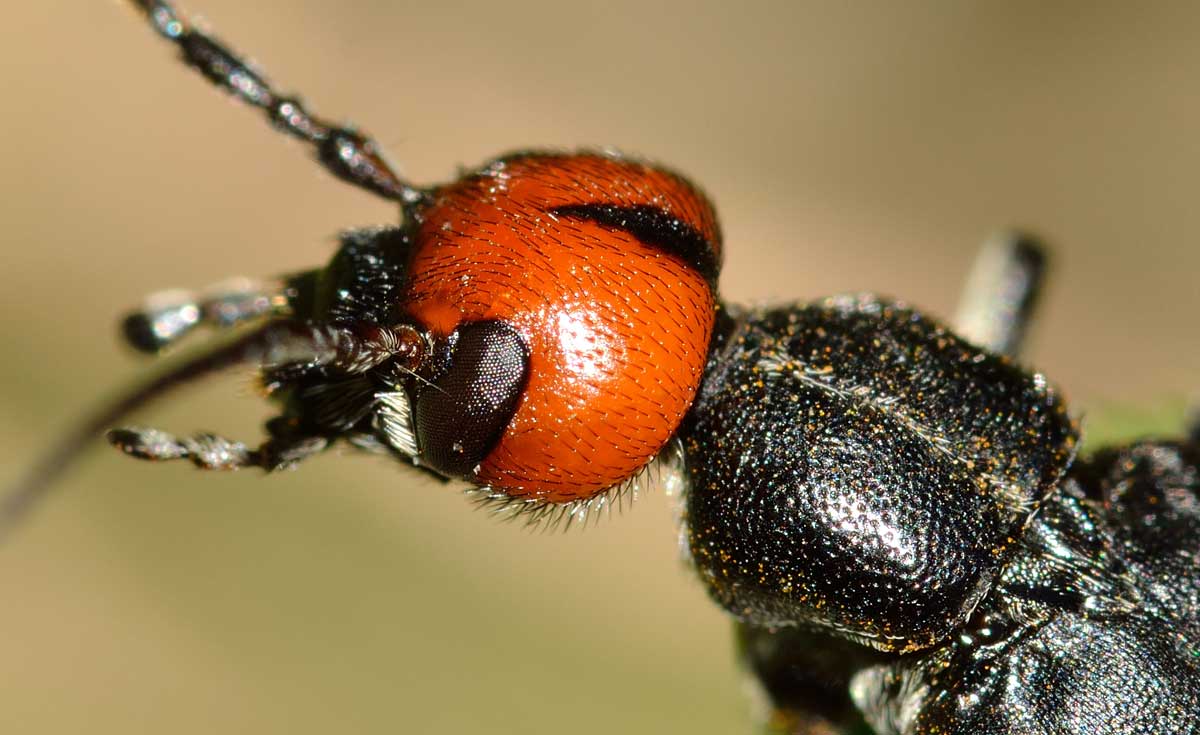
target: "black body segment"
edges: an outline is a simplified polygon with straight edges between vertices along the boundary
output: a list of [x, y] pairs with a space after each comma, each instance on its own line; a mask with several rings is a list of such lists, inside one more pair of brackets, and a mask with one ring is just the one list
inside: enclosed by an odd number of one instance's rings
[[1145, 733], [1200, 734], [1200, 494], [1200, 445], [1171, 443], [1144, 443], [1103, 452], [1076, 467], [1032, 523], [994, 588], [959, 635], [934, 652], [863, 670], [852, 682], [852, 694], [879, 735], [1131, 735]]
[[528, 376], [529, 354], [521, 335], [512, 327], [500, 321], [484, 321], [465, 324], [450, 335], [444, 348], [444, 370], [419, 390], [414, 405], [415, 426], [420, 446], [422, 464], [446, 476], [472, 480], [477, 467], [496, 443], [512, 418]]
[[806, 306], [743, 314], [714, 356], [682, 435], [692, 485], [687, 501], [688, 539], [697, 567], [717, 600], [742, 621], [767, 626], [803, 624], [826, 627], [884, 650], [910, 651], [930, 646], [960, 626], [991, 585], [1028, 516], [1055, 487], [1073, 457], [1077, 430], [1045, 381], [968, 344], [935, 323], [903, 307], [869, 298], [841, 297]]
[[[1181, 640], [1191, 641], [1190, 657], [1200, 663], [1200, 442], [1199, 438], [1180, 443], [1144, 442], [1127, 447], [1101, 451], [1080, 469], [1081, 482], [1098, 494], [1097, 500], [1108, 508], [1116, 542], [1133, 578], [1139, 581], [1143, 590], [1141, 607], [1175, 628]], [[1088, 470], [1103, 474], [1093, 479], [1083, 475]]]

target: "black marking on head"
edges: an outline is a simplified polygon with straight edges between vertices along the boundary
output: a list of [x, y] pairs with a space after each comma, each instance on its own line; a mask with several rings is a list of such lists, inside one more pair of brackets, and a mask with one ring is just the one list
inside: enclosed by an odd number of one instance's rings
[[421, 463], [446, 476], [472, 480], [475, 469], [498, 442], [512, 417], [528, 377], [529, 353], [520, 334], [506, 323], [499, 321], [482, 321], [461, 325], [450, 338], [450, 353], [448, 367], [432, 384], [422, 388], [414, 403], [415, 426], [420, 448]]
[[705, 278], [711, 288], [715, 290], [719, 269], [715, 246], [688, 223], [660, 208], [646, 205], [622, 206], [599, 204], [577, 204], [554, 207], [549, 211], [556, 216], [579, 218], [629, 233], [645, 244], [678, 256]]

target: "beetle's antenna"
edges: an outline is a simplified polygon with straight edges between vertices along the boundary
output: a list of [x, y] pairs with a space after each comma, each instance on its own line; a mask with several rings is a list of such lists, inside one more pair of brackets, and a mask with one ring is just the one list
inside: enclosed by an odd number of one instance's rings
[[97, 437], [133, 412], [191, 382], [236, 365], [255, 363], [268, 367], [296, 364], [330, 368], [348, 373], [361, 373], [391, 358], [419, 360], [420, 342], [401, 331], [369, 326], [353, 331], [347, 328], [275, 319], [179, 360], [148, 381], [132, 388], [98, 411], [60, 439], [0, 501], [0, 543], [4, 540], [27, 514], [44, 498], [53, 484]]
[[370, 137], [349, 126], [340, 126], [311, 114], [297, 98], [280, 95], [267, 80], [236, 54], [210, 35], [193, 27], [166, 0], [131, 0], [132, 4], [146, 16], [159, 34], [177, 45], [185, 63], [198, 71], [211, 82], [227, 90], [244, 103], [262, 109], [276, 127], [313, 146], [318, 160], [322, 166], [342, 180], [389, 199], [411, 205], [424, 201], [426, 193], [401, 179], [385, 158], [377, 143]]

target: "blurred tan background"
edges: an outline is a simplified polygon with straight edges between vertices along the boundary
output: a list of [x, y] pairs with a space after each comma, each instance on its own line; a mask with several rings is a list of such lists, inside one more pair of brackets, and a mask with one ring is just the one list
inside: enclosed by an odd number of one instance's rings
[[[1032, 226], [1056, 243], [1057, 270], [1030, 358], [1084, 411], [1115, 405], [1177, 407], [1200, 387], [1200, 259], [1199, 10], [1186, 4], [1100, 9], [1089, 4], [863, 3], [434, 2], [193, 0], [187, 6], [322, 114], [355, 121], [376, 135], [415, 182], [440, 181], [509, 148], [612, 145], [670, 163], [704, 185], [719, 205], [728, 242], [724, 294], [735, 300], [805, 299], [842, 290], [881, 290], [948, 317], [977, 243], [998, 225]], [[466, 499], [373, 458], [325, 455], [292, 474], [203, 476], [187, 467], [137, 465], [99, 447], [74, 470], [31, 524], [0, 552], [0, 733], [641, 732], [745, 732], [749, 709], [732, 662], [727, 623], [678, 561], [670, 501], [654, 495], [586, 532], [539, 536], [472, 511]], [[301, 150], [173, 62], [173, 52], [117, 1], [49, 0], [6, 7], [0, 54], [0, 214], [2, 218], [0, 409], [0, 483], [7, 483], [50, 438], [145, 367], [115, 341], [115, 317], [151, 290], [310, 267], [325, 260], [339, 228], [393, 220], [390, 207], [330, 179]], [[253, 439], [266, 410], [239, 376], [230, 376], [138, 417], [174, 430], [206, 428]]]

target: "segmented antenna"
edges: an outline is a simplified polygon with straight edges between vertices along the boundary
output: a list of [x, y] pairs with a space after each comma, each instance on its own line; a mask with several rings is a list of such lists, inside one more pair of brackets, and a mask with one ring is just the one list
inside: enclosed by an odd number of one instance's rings
[[227, 90], [244, 103], [263, 110], [275, 127], [312, 146], [321, 165], [340, 179], [392, 200], [413, 204], [426, 198], [424, 192], [402, 180], [386, 160], [377, 143], [370, 137], [349, 126], [340, 126], [311, 114], [297, 98], [279, 94], [263, 76], [222, 43], [202, 30], [192, 27], [169, 3], [162, 0], [131, 0], [133, 6], [144, 14], [158, 33], [177, 46], [185, 63], [198, 71], [212, 83]]

